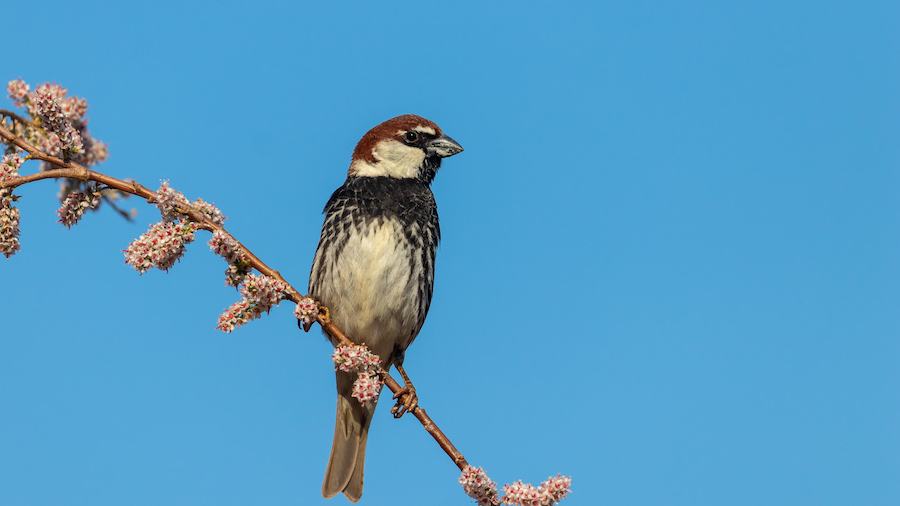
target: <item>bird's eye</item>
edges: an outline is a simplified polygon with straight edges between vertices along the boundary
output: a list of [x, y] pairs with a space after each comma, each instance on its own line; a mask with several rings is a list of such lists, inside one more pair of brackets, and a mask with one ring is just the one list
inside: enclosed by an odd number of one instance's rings
[[414, 131], [410, 131], [406, 132], [405, 137], [406, 141], [412, 143], [417, 141], [419, 137], [418, 133]]

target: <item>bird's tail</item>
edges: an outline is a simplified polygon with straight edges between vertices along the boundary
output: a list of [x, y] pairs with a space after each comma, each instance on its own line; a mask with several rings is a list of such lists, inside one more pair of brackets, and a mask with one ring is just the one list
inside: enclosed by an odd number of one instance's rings
[[356, 399], [352, 397], [352, 386], [355, 376], [337, 371], [338, 394], [335, 430], [333, 442], [323, 484], [322, 493], [325, 498], [330, 498], [341, 492], [352, 502], [360, 501], [362, 493], [366, 445], [369, 428], [377, 401], [370, 401], [363, 405]]

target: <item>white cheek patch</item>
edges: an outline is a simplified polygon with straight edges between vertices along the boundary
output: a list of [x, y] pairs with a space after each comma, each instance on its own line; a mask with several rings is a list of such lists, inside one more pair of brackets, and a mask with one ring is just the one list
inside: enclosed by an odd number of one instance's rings
[[409, 146], [394, 140], [378, 142], [373, 152], [375, 163], [360, 160], [353, 163], [354, 175], [359, 176], [387, 176], [399, 178], [414, 178], [418, 176], [419, 168], [423, 165], [425, 154], [421, 149]]

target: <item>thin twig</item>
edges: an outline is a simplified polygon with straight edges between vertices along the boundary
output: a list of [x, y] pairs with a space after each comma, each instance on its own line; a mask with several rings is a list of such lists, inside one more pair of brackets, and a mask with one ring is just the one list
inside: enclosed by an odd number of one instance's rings
[[18, 122], [28, 126], [35, 126], [32, 122], [25, 118], [11, 111], [4, 109], [0, 109], [0, 116], [5, 116]]
[[125, 219], [130, 222], [134, 223], [134, 218], [132, 214], [122, 209], [115, 204], [114, 200], [101, 194], [101, 198], [117, 213]]

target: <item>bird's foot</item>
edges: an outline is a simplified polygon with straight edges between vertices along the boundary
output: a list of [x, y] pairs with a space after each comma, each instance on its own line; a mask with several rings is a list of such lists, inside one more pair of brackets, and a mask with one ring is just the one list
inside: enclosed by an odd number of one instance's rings
[[395, 419], [399, 419], [407, 412], [414, 412], [418, 404], [418, 400], [415, 387], [411, 383], [407, 381], [403, 387], [398, 392], [394, 394], [393, 399], [397, 400], [396, 404], [391, 408], [391, 412]]

